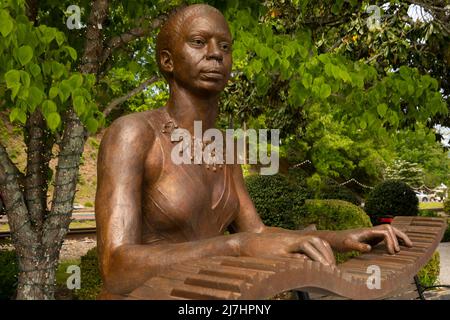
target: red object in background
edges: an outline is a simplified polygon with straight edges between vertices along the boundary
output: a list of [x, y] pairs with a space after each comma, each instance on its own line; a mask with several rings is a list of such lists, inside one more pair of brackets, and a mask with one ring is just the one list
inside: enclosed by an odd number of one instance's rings
[[394, 218], [390, 216], [391, 217], [382, 217], [379, 219], [379, 223], [388, 223], [390, 224], [393, 220]]

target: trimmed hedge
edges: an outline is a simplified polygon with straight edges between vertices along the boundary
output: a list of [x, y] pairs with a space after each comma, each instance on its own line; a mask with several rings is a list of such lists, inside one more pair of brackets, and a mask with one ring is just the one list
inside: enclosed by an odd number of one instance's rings
[[0, 300], [9, 300], [13, 298], [16, 292], [18, 281], [18, 275], [19, 271], [17, 255], [15, 251], [9, 251], [1, 250], [0, 253]]
[[326, 186], [322, 187], [321, 191], [318, 196], [319, 199], [332, 199], [343, 200], [359, 206], [362, 205], [360, 201], [350, 189], [344, 186], [339, 185], [335, 180], [331, 179], [326, 179]]
[[102, 282], [100, 273], [99, 268], [99, 263], [97, 251], [96, 246], [87, 252], [86, 255], [82, 256], [80, 265], [81, 273], [81, 289], [75, 291], [75, 297], [80, 300], [96, 300], [97, 297], [101, 290]]
[[418, 205], [418, 199], [414, 191], [404, 182], [397, 180], [388, 180], [378, 185], [370, 192], [365, 205], [365, 209], [367, 213], [371, 217], [373, 222], [379, 217], [390, 215], [393, 216], [414, 216], [418, 215], [419, 208]]
[[343, 230], [368, 227], [372, 227], [372, 226], [369, 216], [359, 207], [351, 203], [341, 200], [306, 200], [302, 211], [302, 215], [298, 217], [298, 227], [305, 227], [310, 224], [315, 224], [318, 230]]
[[303, 186], [296, 183], [296, 179], [289, 178], [280, 174], [269, 176], [255, 175], [247, 176], [245, 180], [248, 192], [252, 199], [258, 213], [265, 224], [271, 226], [275, 226], [290, 229], [295, 229], [297, 225], [297, 219], [298, 213], [305, 200], [311, 197], [311, 193]]
[[450, 198], [449, 198], [445, 200], [443, 204], [444, 205], [443, 209], [445, 213], [450, 214]]

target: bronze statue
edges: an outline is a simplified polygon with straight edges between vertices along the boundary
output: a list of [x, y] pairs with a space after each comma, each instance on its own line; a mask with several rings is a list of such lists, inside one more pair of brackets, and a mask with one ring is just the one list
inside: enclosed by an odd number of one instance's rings
[[[409, 247], [413, 244], [404, 233], [388, 225], [369, 228], [336, 232], [326, 231], [295, 231], [265, 226], [258, 215], [246, 189], [240, 165], [225, 165], [221, 168], [211, 168], [206, 165], [173, 164], [170, 156], [173, 145], [170, 134], [176, 126], [193, 132], [194, 121], [202, 121], [203, 129], [213, 128], [217, 117], [219, 95], [229, 81], [232, 65], [232, 41], [227, 22], [218, 10], [207, 5], [193, 5], [181, 9], [170, 16], [160, 31], [157, 41], [157, 62], [170, 87], [170, 97], [165, 106], [156, 110], [132, 114], [119, 118], [107, 130], [101, 144], [98, 161], [98, 181], [96, 199], [96, 212], [100, 265], [103, 282], [102, 298], [116, 298], [130, 292], [148, 279], [178, 262], [211, 256], [236, 256], [309, 258], [327, 265], [335, 264], [332, 248], [339, 251], [357, 250], [363, 252], [370, 251], [372, 245], [384, 240], [390, 254], [400, 251], [399, 240]], [[223, 235], [227, 229], [231, 231], [231, 235]]]

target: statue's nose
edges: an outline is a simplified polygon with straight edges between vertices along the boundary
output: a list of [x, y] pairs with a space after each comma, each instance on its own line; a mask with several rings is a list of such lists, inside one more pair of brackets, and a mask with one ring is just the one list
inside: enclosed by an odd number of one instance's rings
[[207, 60], [213, 59], [219, 62], [222, 62], [223, 60], [223, 55], [221, 51], [217, 42], [215, 41], [211, 41], [208, 46], [208, 50], [206, 58], [209, 59]]

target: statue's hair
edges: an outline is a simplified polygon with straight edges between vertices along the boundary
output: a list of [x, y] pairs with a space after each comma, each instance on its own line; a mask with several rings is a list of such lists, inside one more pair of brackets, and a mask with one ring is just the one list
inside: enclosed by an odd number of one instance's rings
[[184, 5], [177, 7], [170, 12], [166, 20], [161, 27], [160, 31], [158, 34], [156, 42], [156, 60], [160, 71], [167, 80], [169, 75], [162, 70], [160, 62], [160, 55], [163, 50], [167, 50], [170, 52], [173, 47], [174, 43], [178, 38], [181, 28], [186, 18], [190, 16], [194, 13], [201, 11], [210, 12], [214, 12], [223, 15], [218, 9], [206, 4], [196, 4], [194, 5], [190, 5], [188, 6]]

